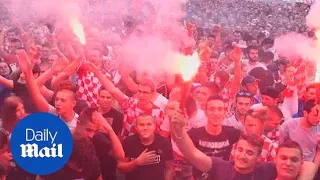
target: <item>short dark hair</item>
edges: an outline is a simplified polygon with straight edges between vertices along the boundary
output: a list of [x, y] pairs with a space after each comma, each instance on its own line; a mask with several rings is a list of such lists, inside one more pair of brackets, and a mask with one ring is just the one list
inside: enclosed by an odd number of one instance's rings
[[309, 91], [309, 89], [316, 89], [317, 87], [318, 86], [314, 83], [311, 84], [306, 87], [306, 91]]
[[102, 93], [100, 92], [103, 91], [109, 91], [103, 86], [101, 86], [98, 91], [98, 94]]
[[242, 32], [238, 30], [235, 30], [233, 33], [233, 34], [238, 33], [242, 36]]
[[32, 71], [33, 74], [39, 73], [40, 74], [41, 73], [41, 69], [39, 65], [40, 64], [35, 63], [37, 64], [34, 64]]
[[257, 119], [261, 120], [263, 123], [267, 121], [268, 116], [268, 112], [264, 112], [264, 111], [257, 114], [258, 115], [254, 115], [252, 114], [256, 111], [254, 109], [250, 109], [247, 113], [245, 117], [245, 121], [249, 115], [250, 116]]
[[273, 106], [268, 106], [268, 110], [271, 112], [277, 113], [276, 114], [277, 116], [281, 118], [283, 118], [284, 117], [282, 112], [280, 108], [277, 106], [271, 105]]
[[247, 52], [250, 53], [250, 50], [259, 50], [259, 47], [255, 45], [251, 45], [247, 47]]
[[298, 145], [300, 144], [296, 142], [289, 139], [287, 140], [281, 144], [279, 146], [277, 150], [277, 154], [281, 148], [287, 148], [298, 149], [300, 153], [301, 157], [303, 157], [303, 151], [300, 145]]
[[206, 104], [206, 108], [207, 110], [207, 106], [210, 101], [217, 100], [224, 102], [224, 100], [222, 99], [223, 98], [218, 95], [213, 95], [215, 96], [210, 96], [207, 100]]
[[212, 93], [213, 94], [215, 95], [219, 93], [220, 92], [220, 88], [219, 87], [216, 83], [212, 82], [209, 82], [202, 84], [201, 87], [205, 87], [209, 89]]
[[61, 89], [57, 89], [55, 92], [55, 96], [54, 97], [58, 94], [57, 93], [65, 91], [65, 92], [69, 92], [73, 101], [74, 99], [76, 102], [77, 99], [76, 94], [72, 89], [66, 88], [59, 88]]
[[137, 124], [138, 119], [142, 117], [152, 117], [150, 118], [154, 120], [154, 118], [151, 114], [145, 113], [141, 113], [143, 114], [139, 114], [136, 118], [136, 122]]
[[309, 114], [311, 112], [312, 108], [316, 106], [317, 105], [316, 100], [312, 99], [310, 100], [309, 100], [305, 103], [304, 107], [304, 111], [308, 112]]
[[263, 52], [261, 58], [261, 62], [267, 63], [271, 62], [274, 58], [274, 54], [273, 53], [268, 51], [269, 52]]
[[196, 112], [197, 110], [197, 106], [196, 102], [193, 98], [189, 97], [188, 97], [186, 101], [186, 112], [189, 117], [193, 114], [192, 113]]
[[79, 124], [79, 125], [84, 126], [92, 122], [93, 122], [92, 119], [92, 115], [95, 110], [96, 112], [96, 109], [94, 108], [85, 108], [80, 114], [78, 118]]
[[251, 146], [257, 147], [259, 151], [258, 151], [259, 153], [257, 154], [261, 154], [264, 143], [264, 141], [261, 136], [260, 136], [256, 134], [249, 134], [245, 133], [240, 136], [239, 140], [244, 140], [248, 142]]
[[20, 46], [22, 46], [22, 43], [20, 39], [15, 38], [11, 40], [10, 43], [20, 43]]

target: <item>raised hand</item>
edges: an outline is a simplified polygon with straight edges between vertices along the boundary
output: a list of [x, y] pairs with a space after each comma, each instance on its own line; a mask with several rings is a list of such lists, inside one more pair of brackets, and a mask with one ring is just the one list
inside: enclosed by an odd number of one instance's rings
[[171, 130], [176, 137], [182, 137], [183, 131], [186, 124], [186, 122], [182, 112], [180, 111], [176, 111], [171, 118]]
[[149, 149], [145, 149], [139, 156], [136, 160], [137, 160], [137, 164], [140, 166], [142, 165], [153, 164], [151, 163], [156, 162], [157, 153], [156, 155], [155, 152], [156, 151], [151, 151], [147, 152], [148, 150]]
[[52, 72], [53, 70], [56, 74], [62, 71], [66, 66], [68, 62], [67, 62], [65, 58], [59, 58], [53, 62], [52, 66], [51, 70], [52, 68]]
[[98, 73], [100, 71], [98, 67], [94, 64], [91, 62], [87, 61], [86, 64], [87, 70], [94, 73]]
[[221, 33], [222, 29], [220, 25], [217, 24], [213, 26], [213, 30], [216, 32]]
[[238, 46], [234, 45], [234, 48], [230, 54], [230, 57], [234, 60], [232, 61], [239, 62], [240, 62], [242, 54], [242, 52], [240, 48]]
[[33, 65], [33, 64], [30, 59], [28, 55], [25, 50], [19, 50], [17, 53], [18, 60], [19, 66], [22, 72], [26, 74], [27, 73], [31, 71], [32, 71]]
[[94, 123], [95, 123], [99, 126], [99, 130], [104, 133], [108, 134], [112, 131], [113, 131], [112, 127], [110, 125], [105, 119], [101, 113], [97, 111], [95, 111], [92, 113], [92, 117], [91, 117]]

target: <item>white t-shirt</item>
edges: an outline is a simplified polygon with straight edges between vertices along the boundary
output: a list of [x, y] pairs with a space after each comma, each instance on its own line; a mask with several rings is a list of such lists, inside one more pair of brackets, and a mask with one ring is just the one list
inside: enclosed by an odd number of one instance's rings
[[163, 112], [169, 100], [161, 94], [159, 92], [157, 97], [153, 102], [153, 104], [160, 108]]
[[[188, 131], [193, 128], [197, 128], [205, 126], [207, 123], [207, 118], [203, 110], [197, 109], [197, 111], [195, 115], [188, 120], [186, 127], [187, 131]], [[169, 121], [164, 121], [161, 126], [160, 129], [163, 131], [170, 132], [171, 130], [170, 124]], [[179, 149], [177, 145], [173, 139], [171, 139], [172, 144], [172, 148], [174, 152], [175, 152], [179, 155], [184, 157], [184, 156]]]
[[257, 67], [261, 67], [265, 70], [268, 70], [266, 66], [262, 63], [261, 62], [257, 62], [253, 64], [250, 64], [248, 60], [247, 60], [242, 63], [245, 65], [246, 69], [246, 74], [250, 74], [248, 73], [253, 69]]
[[[65, 122], [69, 128], [71, 132], [72, 131], [76, 128], [78, 121], [78, 117], [80, 116], [76, 113], [74, 113], [74, 117], [71, 121], [67, 122]], [[51, 105], [49, 105], [50, 109], [49, 107], [49, 112], [47, 113], [50, 113], [54, 115], [57, 115], [56, 110], [56, 108]]]
[[242, 132], [244, 132], [244, 128], [242, 122], [238, 121], [235, 116], [236, 115], [233, 115], [228, 118], [224, 120], [223, 125], [233, 127], [241, 131]]

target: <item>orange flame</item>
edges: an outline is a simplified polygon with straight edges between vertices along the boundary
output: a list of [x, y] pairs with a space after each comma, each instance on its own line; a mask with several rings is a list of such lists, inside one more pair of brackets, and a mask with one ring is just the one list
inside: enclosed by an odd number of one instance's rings
[[81, 43], [82, 44], [84, 45], [86, 43], [84, 30], [82, 25], [79, 20], [80, 19], [75, 18], [73, 19], [72, 19], [70, 23], [74, 34], [78, 37]]
[[179, 72], [182, 76], [184, 81], [190, 81], [196, 74], [198, 72], [198, 68], [199, 68], [201, 63], [200, 62], [199, 56], [197, 52], [196, 52], [191, 55], [193, 56], [185, 56], [181, 54], [179, 54], [177, 58], [178, 58], [178, 66]]
[[317, 30], [315, 34], [316, 37], [319, 42], [320, 39], [320, 30]]

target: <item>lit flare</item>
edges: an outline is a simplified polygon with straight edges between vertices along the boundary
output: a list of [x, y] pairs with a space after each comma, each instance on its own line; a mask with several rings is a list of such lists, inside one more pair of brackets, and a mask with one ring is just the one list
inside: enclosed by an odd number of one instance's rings
[[75, 18], [73, 19], [72, 19], [70, 23], [74, 34], [78, 37], [81, 43], [82, 44], [84, 45], [86, 43], [84, 30], [82, 25], [79, 20], [80, 19]]
[[184, 81], [190, 81], [197, 73], [201, 63], [199, 57], [198, 53], [196, 52], [189, 56], [185, 56], [181, 54], [178, 55], [178, 63], [179, 73], [181, 74]]

